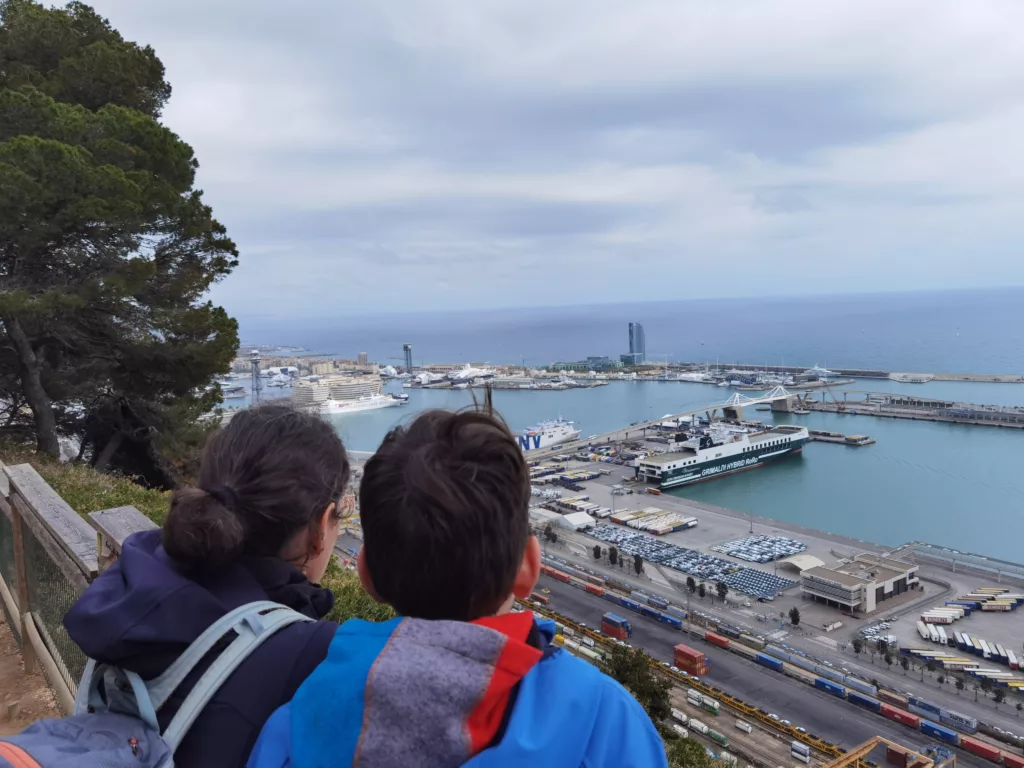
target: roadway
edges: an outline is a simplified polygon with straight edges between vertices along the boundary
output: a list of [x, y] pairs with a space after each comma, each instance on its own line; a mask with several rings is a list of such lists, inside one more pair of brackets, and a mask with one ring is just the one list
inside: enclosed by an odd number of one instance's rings
[[[660, 661], [672, 661], [673, 647], [681, 642], [703, 650], [711, 661], [711, 671], [705, 680], [751, 704], [764, 709], [805, 728], [810, 732], [848, 749], [876, 735], [884, 736], [902, 744], [921, 749], [936, 742], [919, 733], [874, 714], [857, 708], [806, 685], [767, 669], [727, 651], [717, 648], [634, 614], [628, 614], [633, 630], [632, 645], [643, 648]], [[550, 590], [551, 609], [592, 627], [599, 627], [603, 613], [614, 609], [607, 601], [543, 575], [539, 587]], [[959, 751], [957, 763], [980, 768], [981, 763]]]
[[[934, 679], [936, 675], [925, 674], [923, 681], [919, 672], [904, 673], [898, 662], [889, 670], [877, 653], [873, 664], [867, 651], [858, 656], [849, 651], [843, 651], [817, 640], [826, 636], [811, 627], [797, 631], [787, 626], [787, 635], [783, 642], [801, 649], [819, 660], [831, 662], [837, 669], [844, 668], [868, 680], [877, 679], [894, 690], [912, 694], [952, 710], [976, 717], [980, 720], [1014, 733], [1024, 732], [1024, 721], [1017, 717], [1009, 702], [999, 710], [991, 700], [976, 702], [973, 692], [969, 688], [959, 695], [950, 681], [940, 686]], [[648, 577], [654, 574], [651, 565], [644, 566], [653, 574], [638, 576], [608, 566], [585, 555], [579, 555], [569, 548], [556, 548], [548, 545], [547, 552], [599, 573], [605, 573], [638, 589], [676, 597], [676, 603], [684, 607], [687, 603], [684, 595]], [[699, 600], [695, 595], [691, 601], [693, 609], [719, 618], [728, 623], [751, 629], [756, 634], [769, 634], [778, 624], [761, 624], [751, 621], [752, 611]], [[596, 541], [583, 535], [559, 531], [562, 539], [588, 551]], [[899, 620], [913, 622], [915, 613], [911, 612]], [[926, 603], [941, 599], [935, 594], [928, 594]]]

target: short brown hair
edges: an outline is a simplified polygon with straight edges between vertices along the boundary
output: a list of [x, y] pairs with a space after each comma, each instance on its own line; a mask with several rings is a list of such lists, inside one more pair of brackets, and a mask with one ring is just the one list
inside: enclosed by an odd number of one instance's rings
[[530, 480], [526, 459], [508, 428], [498, 417], [478, 411], [451, 412], [433, 409], [418, 416], [409, 426], [393, 429], [366, 465], [360, 491], [365, 563], [377, 594], [401, 614], [418, 618], [470, 621], [494, 613], [511, 592], [530, 533], [529, 522]]

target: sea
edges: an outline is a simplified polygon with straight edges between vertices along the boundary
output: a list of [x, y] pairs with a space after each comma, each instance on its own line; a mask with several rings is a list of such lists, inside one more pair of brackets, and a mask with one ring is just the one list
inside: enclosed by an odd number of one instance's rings
[[[628, 321], [645, 325], [649, 360], [708, 362], [728, 367], [737, 362], [929, 372], [1024, 374], [1024, 289], [1001, 290], [726, 300], [685, 299], [669, 302], [365, 316], [308, 324], [240, 317], [242, 338], [262, 344], [291, 345], [351, 357], [362, 350], [379, 363], [397, 362], [404, 342], [413, 344], [415, 362], [545, 363], [626, 352]], [[672, 491], [675, 495], [890, 546], [918, 540], [1018, 562], [1024, 537], [1024, 431], [820, 413], [805, 416], [752, 412], [746, 417], [876, 437], [876, 444], [858, 448], [812, 442], [801, 455], [759, 469]], [[495, 391], [494, 404], [515, 431], [557, 416], [575, 421], [586, 437], [637, 421], [722, 402], [732, 390], [694, 383], [621, 381], [599, 388], [559, 391]], [[374, 450], [388, 430], [428, 408], [461, 408], [473, 405], [473, 392], [411, 389], [405, 406], [336, 417], [338, 432], [352, 450]], [[845, 390], [911, 393], [972, 403], [1024, 406], [1024, 383], [953, 382], [910, 384], [862, 378]]]

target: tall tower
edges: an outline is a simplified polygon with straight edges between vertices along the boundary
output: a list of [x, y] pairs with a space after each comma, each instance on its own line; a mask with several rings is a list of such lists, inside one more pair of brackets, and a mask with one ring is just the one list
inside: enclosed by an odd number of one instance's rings
[[638, 362], [646, 362], [646, 353], [645, 334], [643, 326], [639, 323], [631, 322], [629, 325], [629, 350], [631, 355], [636, 355], [639, 357], [633, 358]]
[[405, 373], [411, 374], [413, 370], [412, 349], [412, 344], [407, 343], [403, 344], [403, 348], [405, 360]]
[[262, 391], [261, 361], [260, 351], [254, 349], [251, 354], [251, 404], [255, 405], [259, 403], [261, 399]]

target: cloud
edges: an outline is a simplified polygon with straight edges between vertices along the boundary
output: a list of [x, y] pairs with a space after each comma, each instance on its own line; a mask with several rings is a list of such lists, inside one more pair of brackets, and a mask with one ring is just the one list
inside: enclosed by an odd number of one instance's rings
[[155, 46], [175, 91], [163, 118], [197, 149], [200, 185], [243, 252], [239, 270], [215, 289], [214, 298], [240, 317], [255, 311], [357, 312], [389, 306], [418, 309], [675, 298], [699, 293], [709, 296], [849, 290], [905, 289], [1024, 283], [1024, 262], [1014, 253], [1024, 229], [1024, 48], [1017, 43], [1024, 7], [1008, 0], [713, 3], [684, 0], [568, 0], [555, 4], [531, 0], [395, 0], [387, 3], [300, 1], [296, 3], [97, 0], [95, 7], [129, 38]]

